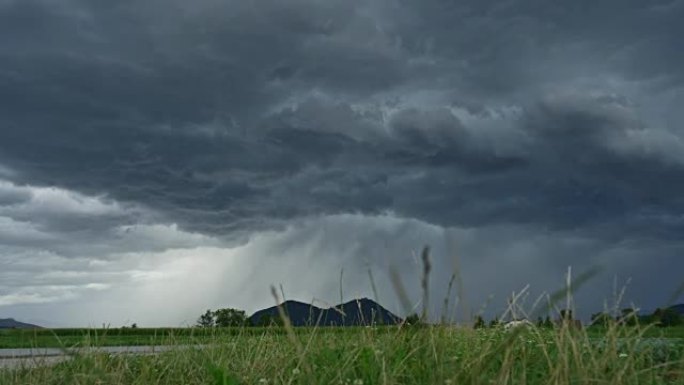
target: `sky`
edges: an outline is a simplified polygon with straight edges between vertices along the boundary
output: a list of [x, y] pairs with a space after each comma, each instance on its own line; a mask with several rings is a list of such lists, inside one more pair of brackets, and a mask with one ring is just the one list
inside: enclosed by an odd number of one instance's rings
[[[538, 297], [563, 287], [569, 266], [575, 276], [596, 266], [601, 271], [574, 293], [577, 313], [586, 315], [613, 305], [623, 288], [622, 304], [651, 310], [666, 303], [682, 282], [684, 266], [684, 26], [684, 0], [418, 0], [124, 0], [103, 2], [82, 0], [0, 0], [0, 318], [10, 317], [47, 326], [180, 326], [193, 324], [204, 310], [230, 306], [250, 312], [276, 304], [269, 287], [282, 287], [286, 298], [326, 306], [359, 297], [374, 298], [398, 315], [406, 315], [390, 275], [397, 272], [415, 309], [426, 305], [433, 320], [441, 314], [451, 275], [458, 276], [447, 312], [498, 314], [512, 294], [527, 290], [522, 304], [530, 310]], [[421, 249], [430, 245], [432, 265], [428, 304], [421, 303]]]

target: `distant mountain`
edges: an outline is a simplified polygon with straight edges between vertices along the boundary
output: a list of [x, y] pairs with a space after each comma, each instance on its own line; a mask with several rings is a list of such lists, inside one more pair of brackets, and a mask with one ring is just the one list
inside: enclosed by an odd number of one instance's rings
[[[297, 301], [287, 301], [281, 304], [293, 326], [312, 326], [317, 324], [321, 326], [356, 326], [376, 324], [392, 325], [402, 322], [401, 318], [393, 314], [374, 301], [367, 298], [362, 298], [324, 309]], [[253, 325], [268, 324], [270, 320], [279, 320], [278, 306], [269, 308], [258, 311], [248, 318]]]
[[0, 319], [0, 329], [38, 329], [42, 327], [36, 325], [20, 322], [13, 319], [11, 318], [7, 318], [9, 319]]

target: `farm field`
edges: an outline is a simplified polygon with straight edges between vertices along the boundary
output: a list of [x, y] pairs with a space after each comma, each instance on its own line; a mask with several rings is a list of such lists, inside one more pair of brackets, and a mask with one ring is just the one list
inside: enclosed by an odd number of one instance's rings
[[[184, 342], [193, 342], [198, 343], [204, 341], [212, 340], [221, 335], [229, 335], [244, 331], [225, 329], [175, 328], [108, 329], [104, 328], [98, 329], [72, 328], [74, 329], [47, 329], [25, 330], [20, 329], [0, 330], [0, 349], [63, 347], [88, 346], [126, 346], [178, 344]], [[253, 333], [259, 332], [254, 329]]]
[[[204, 344], [213, 342], [224, 337], [239, 335], [256, 335], [284, 333], [286, 331], [272, 328], [256, 327], [247, 328], [149, 328], [131, 329], [107, 328], [95, 329], [78, 328], [68, 329], [44, 329], [30, 330], [14, 329], [0, 330], [0, 349], [64, 347], [93, 346], [122, 346], [196, 344]], [[640, 331], [642, 338], [684, 339], [684, 326], [665, 328], [646, 328]], [[351, 327], [339, 328], [326, 327], [319, 329], [318, 333], [351, 334], [357, 333], [364, 328]], [[602, 328], [591, 327], [584, 330], [590, 338], [601, 338], [610, 331]], [[312, 333], [313, 328], [294, 328], [295, 333], [305, 335]]]
[[[225, 327], [227, 328], [148, 328], [130, 329], [108, 328], [90, 329], [85, 328], [55, 329], [36, 329], [32, 330], [16, 329], [10, 329], [0, 330], [0, 349], [35, 348], [51, 348], [89, 346], [136, 346], [147, 345], [151, 346], [189, 344], [202, 344], [215, 342], [223, 337], [270, 334], [276, 335], [285, 333], [285, 329], [261, 327], [235, 328]], [[351, 327], [343, 328], [320, 328], [325, 332], [334, 334], [355, 332], [363, 328]], [[308, 334], [314, 328], [295, 328], [294, 332], [298, 334]]]
[[[500, 329], [477, 329], [437, 326], [410, 327], [364, 328], [318, 328], [284, 329], [252, 328], [205, 331], [193, 334], [171, 333], [165, 335], [157, 329], [152, 334], [153, 341], [180, 345], [203, 344], [202, 348], [170, 351], [156, 355], [128, 356], [97, 354], [78, 356], [58, 364], [34, 368], [18, 368], [0, 371], [0, 384], [354, 384], [673, 384], [684, 384], [684, 345], [680, 337], [681, 329], [645, 329], [617, 327], [601, 330], [580, 331], [566, 328], [520, 330], [505, 332]], [[122, 343], [150, 338], [149, 330], [139, 329], [128, 335], [107, 334], [103, 339], [86, 339], [81, 342]]]

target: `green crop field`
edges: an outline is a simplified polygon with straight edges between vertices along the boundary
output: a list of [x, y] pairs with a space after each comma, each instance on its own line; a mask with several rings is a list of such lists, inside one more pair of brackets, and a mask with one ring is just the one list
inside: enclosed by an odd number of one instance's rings
[[[117, 328], [86, 329], [82, 328], [58, 329], [0, 329], [0, 349], [15, 348], [74, 347], [85, 346], [125, 346], [156, 345], [201, 344], [214, 342], [224, 337], [254, 335], [261, 335], [267, 332], [271, 334], [285, 334], [285, 329], [279, 328], [253, 327], [243, 328], [239, 327], [227, 328], [140, 328], [136, 329], [126, 328], [121, 329]], [[346, 333], [360, 329], [355, 327], [333, 328], [321, 328], [327, 333]], [[307, 334], [313, 328], [294, 328], [296, 334]]]
[[[96, 354], [80, 356], [52, 366], [0, 370], [0, 384], [354, 384], [677, 384], [684, 384], [684, 347], [680, 338], [682, 329], [660, 329], [616, 326], [600, 330], [576, 330], [568, 328], [518, 330], [507, 332], [501, 329], [478, 329], [442, 326], [406, 326], [378, 328], [304, 328], [295, 330], [280, 328], [253, 328], [218, 330], [176, 329], [149, 329], [127, 330], [117, 335], [110, 330], [102, 340], [92, 339], [93, 331], [79, 331], [86, 335], [80, 344], [141, 341], [202, 345], [195, 348], [184, 348], [152, 356], [115, 356]], [[53, 338], [71, 338], [77, 331], [56, 330]], [[25, 337], [15, 331], [3, 335], [3, 339], [18, 341]], [[50, 331], [40, 331], [35, 336], [40, 340], [47, 335]]]
[[[243, 328], [146, 328], [132, 329], [128, 328], [96, 329], [39, 329], [33, 330], [11, 329], [0, 330], [0, 349], [7, 348], [26, 348], [96, 346], [123, 346], [197, 344], [211, 343], [224, 337], [254, 335], [286, 333], [284, 329], [257, 327]], [[643, 338], [675, 338], [684, 339], [684, 326], [665, 328], [644, 328], [641, 332]], [[319, 333], [334, 334], [352, 334], [360, 332], [364, 328], [339, 328], [325, 327], [317, 329]], [[608, 329], [591, 327], [584, 332], [591, 338], [599, 338], [608, 333]], [[294, 333], [305, 335], [312, 332], [313, 328], [294, 328]], [[392, 330], [391, 326], [385, 329]], [[383, 328], [378, 326], [375, 330]]]
[[218, 336], [251, 333], [260, 333], [259, 328], [251, 328], [254, 330], [246, 331], [237, 329], [223, 328], [204, 329], [200, 328], [160, 328], [120, 329], [116, 328], [110, 329], [75, 329], [37, 329], [33, 330], [13, 329], [0, 330], [0, 348], [66, 347], [89, 346], [120, 346], [178, 344], [184, 341], [191, 342], [213, 341]]

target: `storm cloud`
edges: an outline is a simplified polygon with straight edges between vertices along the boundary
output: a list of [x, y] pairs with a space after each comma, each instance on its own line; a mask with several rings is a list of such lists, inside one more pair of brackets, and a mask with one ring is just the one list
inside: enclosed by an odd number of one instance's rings
[[[442, 294], [453, 270], [459, 268], [475, 308], [492, 293], [500, 300], [529, 283], [539, 292], [557, 289], [569, 264], [579, 270], [600, 264], [607, 272], [586, 290], [610, 295], [613, 276], [632, 277], [632, 300], [645, 308], [658, 307], [678, 284], [684, 226], [684, 87], [684, 51], [681, 42], [684, 1], [420, 1], [276, 0], [122, 1], [107, 3], [85, 1], [1, 0], [0, 9], [0, 311], [57, 323], [126, 321], [129, 317], [155, 324], [189, 323], [205, 307], [235, 304], [251, 311], [271, 303], [267, 285], [280, 282], [298, 299], [337, 302], [340, 270], [345, 269], [347, 291], [371, 297], [366, 268], [378, 271], [380, 293], [399, 313], [386, 272], [394, 263], [409, 280], [417, 269], [410, 252], [431, 243], [438, 268], [432, 290]], [[151, 315], [149, 303], [166, 304], [167, 279], [194, 286], [178, 309]], [[71, 315], [78, 306], [94, 310], [101, 301], [126, 302], [124, 292], [140, 301], [83, 321]], [[595, 294], [584, 299], [588, 311], [602, 305]], [[304, 281], [295, 277], [311, 267], [313, 273]], [[202, 284], [193, 280], [193, 274], [207, 275]]]

